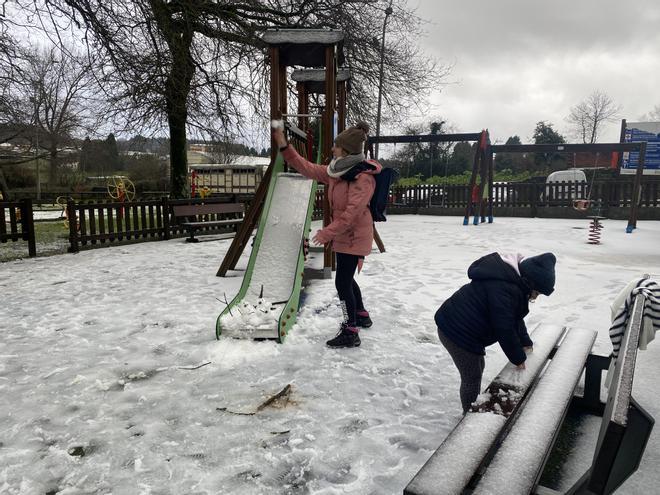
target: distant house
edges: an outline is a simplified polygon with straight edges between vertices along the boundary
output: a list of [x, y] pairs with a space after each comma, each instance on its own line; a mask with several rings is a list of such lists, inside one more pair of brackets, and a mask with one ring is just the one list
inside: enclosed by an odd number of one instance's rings
[[196, 192], [206, 187], [213, 193], [253, 193], [261, 181], [270, 161], [269, 157], [247, 156], [242, 155], [233, 157], [229, 163], [199, 164], [189, 164], [190, 185], [194, 187]]

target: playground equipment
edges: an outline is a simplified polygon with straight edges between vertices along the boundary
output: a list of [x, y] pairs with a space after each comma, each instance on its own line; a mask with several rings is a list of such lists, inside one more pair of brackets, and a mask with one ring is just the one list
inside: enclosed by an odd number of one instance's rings
[[[305, 253], [305, 238], [310, 226], [315, 199], [316, 186], [314, 182], [298, 174], [286, 173], [284, 161], [274, 142], [271, 147], [271, 164], [265, 174], [241, 226], [218, 272], [219, 277], [234, 268], [250, 238], [255, 225], [259, 222], [249, 261], [239, 293], [219, 316], [216, 325], [216, 338], [223, 334], [239, 337], [276, 339], [282, 342], [295, 322], [299, 303]], [[293, 65], [312, 67], [325, 66], [325, 105], [320, 124], [320, 159], [330, 158], [333, 139], [337, 87], [336, 74], [337, 63], [342, 61], [343, 32], [335, 31], [298, 29], [294, 30], [268, 30], [262, 39], [269, 45], [271, 69], [271, 120], [281, 120], [286, 115], [306, 119], [311, 115], [299, 104], [299, 114], [292, 115], [287, 113], [286, 67]], [[289, 123], [287, 127], [291, 144], [304, 155], [309, 157], [308, 134]], [[331, 252], [327, 248], [324, 260], [324, 270], [331, 271]], [[325, 208], [328, 212], [326, 189]], [[329, 212], [325, 220], [329, 223]]]
[[110, 176], [106, 185], [109, 197], [120, 202], [131, 201], [135, 198], [135, 187], [132, 181], [126, 177], [122, 176]]
[[596, 245], [600, 244], [601, 232], [603, 225], [599, 222], [606, 217], [598, 216], [588, 216], [587, 218], [592, 219], [589, 228], [588, 240], [587, 243]]
[[[632, 197], [628, 224], [625, 231], [630, 234], [636, 227], [641, 196], [641, 181], [643, 173], [646, 151], [646, 142], [622, 142], [617, 143], [571, 144], [556, 144], [492, 145], [489, 150], [490, 155], [489, 159], [492, 163], [492, 155], [499, 152], [506, 153], [574, 153], [581, 152], [608, 153], [619, 153], [635, 151], [639, 153], [639, 157]], [[591, 195], [589, 191], [587, 200], [580, 200], [576, 209], [587, 208], [592, 204]]]
[[[368, 139], [368, 148], [370, 156], [374, 157], [373, 144], [378, 143], [419, 143], [426, 142], [430, 143], [451, 142], [477, 142], [477, 148], [475, 152], [472, 171], [469, 186], [471, 200], [466, 208], [463, 224], [468, 225], [470, 216], [474, 215], [473, 225], [478, 225], [480, 218], [482, 223], [486, 221], [486, 210], [488, 204], [488, 223], [493, 223], [492, 204], [492, 197], [491, 193], [493, 178], [493, 164], [489, 135], [487, 130], [483, 130], [479, 133], [436, 134], [420, 135], [373, 136]], [[477, 176], [481, 177], [480, 182], [477, 186]]]
[[[330, 159], [333, 140], [334, 123], [337, 106], [337, 94], [342, 95], [342, 85], [337, 83], [337, 67], [344, 62], [343, 47], [344, 34], [340, 31], [315, 29], [284, 29], [280, 30], [267, 30], [262, 38], [268, 45], [271, 73], [270, 89], [271, 99], [271, 120], [282, 120], [283, 116], [292, 116], [287, 111], [287, 66], [324, 67], [325, 104], [321, 115], [322, 131], [321, 157], [323, 162]], [[271, 164], [264, 175], [242, 225], [234, 239], [216, 275], [225, 276], [228, 270], [234, 269], [248, 242], [262, 212], [278, 150], [273, 142], [271, 148]], [[331, 277], [332, 261], [332, 251], [328, 245], [324, 250], [324, 277]], [[302, 119], [310, 116], [304, 102], [306, 97], [299, 95], [299, 110], [297, 116]], [[292, 126], [288, 126], [292, 136], [297, 136], [296, 142], [307, 139], [305, 132]], [[324, 196], [324, 227], [330, 223], [329, 207], [326, 188]], [[345, 95], [339, 106], [339, 115], [345, 115]], [[342, 130], [344, 125], [342, 119], [337, 116], [337, 130]], [[306, 154], [302, 148], [297, 151]]]
[[[58, 196], [56, 199], [56, 204], [62, 208], [61, 216], [59, 218], [63, 220], [64, 227], [68, 229], [70, 220], [68, 211], [67, 204], [69, 201], [73, 201], [73, 198], [66, 196]], [[76, 215], [75, 223], [76, 221], [76, 231], [80, 231], [80, 224], [78, 219]]]
[[269, 338], [282, 342], [296, 319], [304, 266], [305, 250], [305, 235], [309, 230], [314, 207], [316, 187], [315, 182], [296, 174], [284, 173], [284, 159], [279, 154], [273, 169], [273, 175], [264, 207], [248, 264], [239, 293], [218, 318], [216, 328], [216, 337], [224, 333], [234, 337]]

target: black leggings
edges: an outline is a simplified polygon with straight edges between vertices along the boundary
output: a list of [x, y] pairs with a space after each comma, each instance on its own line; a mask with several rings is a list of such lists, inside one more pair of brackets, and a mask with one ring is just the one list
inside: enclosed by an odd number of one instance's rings
[[336, 253], [336, 273], [335, 284], [338, 294], [344, 315], [344, 321], [351, 326], [356, 326], [356, 311], [364, 311], [364, 307], [360, 288], [353, 278], [359, 261], [360, 256], [342, 253]]
[[459, 390], [462, 407], [464, 412], [469, 411], [471, 405], [477, 398], [480, 392], [482, 376], [485, 366], [485, 359], [483, 355], [476, 354], [463, 349], [457, 345], [450, 339], [438, 327], [438, 335], [441, 342], [449, 353], [459, 373], [461, 381]]

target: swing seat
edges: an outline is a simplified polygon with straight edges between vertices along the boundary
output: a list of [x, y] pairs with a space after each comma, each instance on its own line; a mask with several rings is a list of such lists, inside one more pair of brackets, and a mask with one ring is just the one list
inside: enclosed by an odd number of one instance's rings
[[573, 208], [578, 211], [585, 211], [590, 207], [591, 201], [592, 200], [586, 199], [576, 199], [574, 200], [573, 201]]

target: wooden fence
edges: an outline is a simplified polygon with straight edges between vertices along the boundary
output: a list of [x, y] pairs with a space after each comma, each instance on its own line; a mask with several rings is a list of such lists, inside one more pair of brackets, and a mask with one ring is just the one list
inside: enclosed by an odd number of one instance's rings
[[[576, 200], [589, 200], [591, 215], [597, 208], [602, 215], [610, 215], [614, 218], [626, 218], [627, 210], [632, 205], [633, 185], [632, 181], [598, 181], [593, 183], [585, 182], [527, 183], [494, 183], [492, 193], [493, 211], [508, 214], [515, 210], [515, 216], [546, 216], [558, 217], [575, 216], [567, 210], [573, 209]], [[468, 185], [444, 185], [435, 184], [410, 187], [392, 187], [388, 211], [392, 213], [423, 213], [426, 209], [438, 214], [460, 214], [467, 206], [473, 194]], [[660, 219], [660, 181], [654, 180], [643, 181], [639, 201], [640, 208], [645, 209], [650, 218]]]
[[18, 201], [10, 201], [0, 202], [0, 243], [14, 242], [22, 240], [28, 242], [28, 252], [30, 257], [36, 256], [36, 247], [32, 201], [29, 199], [23, 199]]
[[[99, 202], [77, 203], [70, 199], [67, 204], [67, 217], [69, 221], [69, 252], [77, 252], [81, 246], [90, 246], [152, 240], [164, 240], [187, 235], [182, 226], [173, 220], [172, 207], [176, 205], [187, 205], [221, 203], [249, 203], [253, 195], [244, 195], [228, 194], [228, 195], [199, 199], [172, 200], [165, 197], [158, 200], [146, 200], [123, 203], [119, 202]], [[198, 229], [199, 234], [212, 234], [232, 231], [232, 227], [211, 226]], [[208, 221], [219, 220], [225, 218], [223, 214], [208, 215]]]
[[[165, 197], [155, 200], [143, 200], [125, 203], [96, 201], [78, 202], [70, 199], [67, 204], [67, 217], [76, 221], [69, 221], [69, 252], [76, 252], [82, 247], [93, 247], [112, 244], [167, 239], [186, 235], [181, 225], [173, 220], [172, 206], [185, 204], [218, 203], [243, 203], [246, 211], [253, 198], [253, 194], [226, 194], [203, 199], [172, 200]], [[495, 215], [563, 218], [580, 217], [596, 213], [615, 219], [626, 219], [632, 202], [633, 181], [597, 181], [593, 183], [583, 182], [533, 183], [496, 183], [493, 187], [493, 209]], [[406, 188], [392, 187], [388, 209], [389, 214], [413, 213], [446, 215], [462, 215], [472, 196], [472, 192], [467, 185], [422, 185]], [[36, 255], [35, 234], [31, 200], [24, 199], [19, 201], [0, 202], [0, 243], [23, 240], [27, 242], [30, 257]], [[644, 180], [639, 198], [640, 219], [660, 220], [660, 180]], [[323, 186], [317, 190], [314, 220], [323, 218]], [[229, 232], [231, 227], [211, 226], [200, 230], [201, 235]], [[591, 204], [589, 211], [577, 211], [573, 208], [575, 199], [589, 199]], [[209, 221], [225, 219], [225, 214], [209, 215]]]

